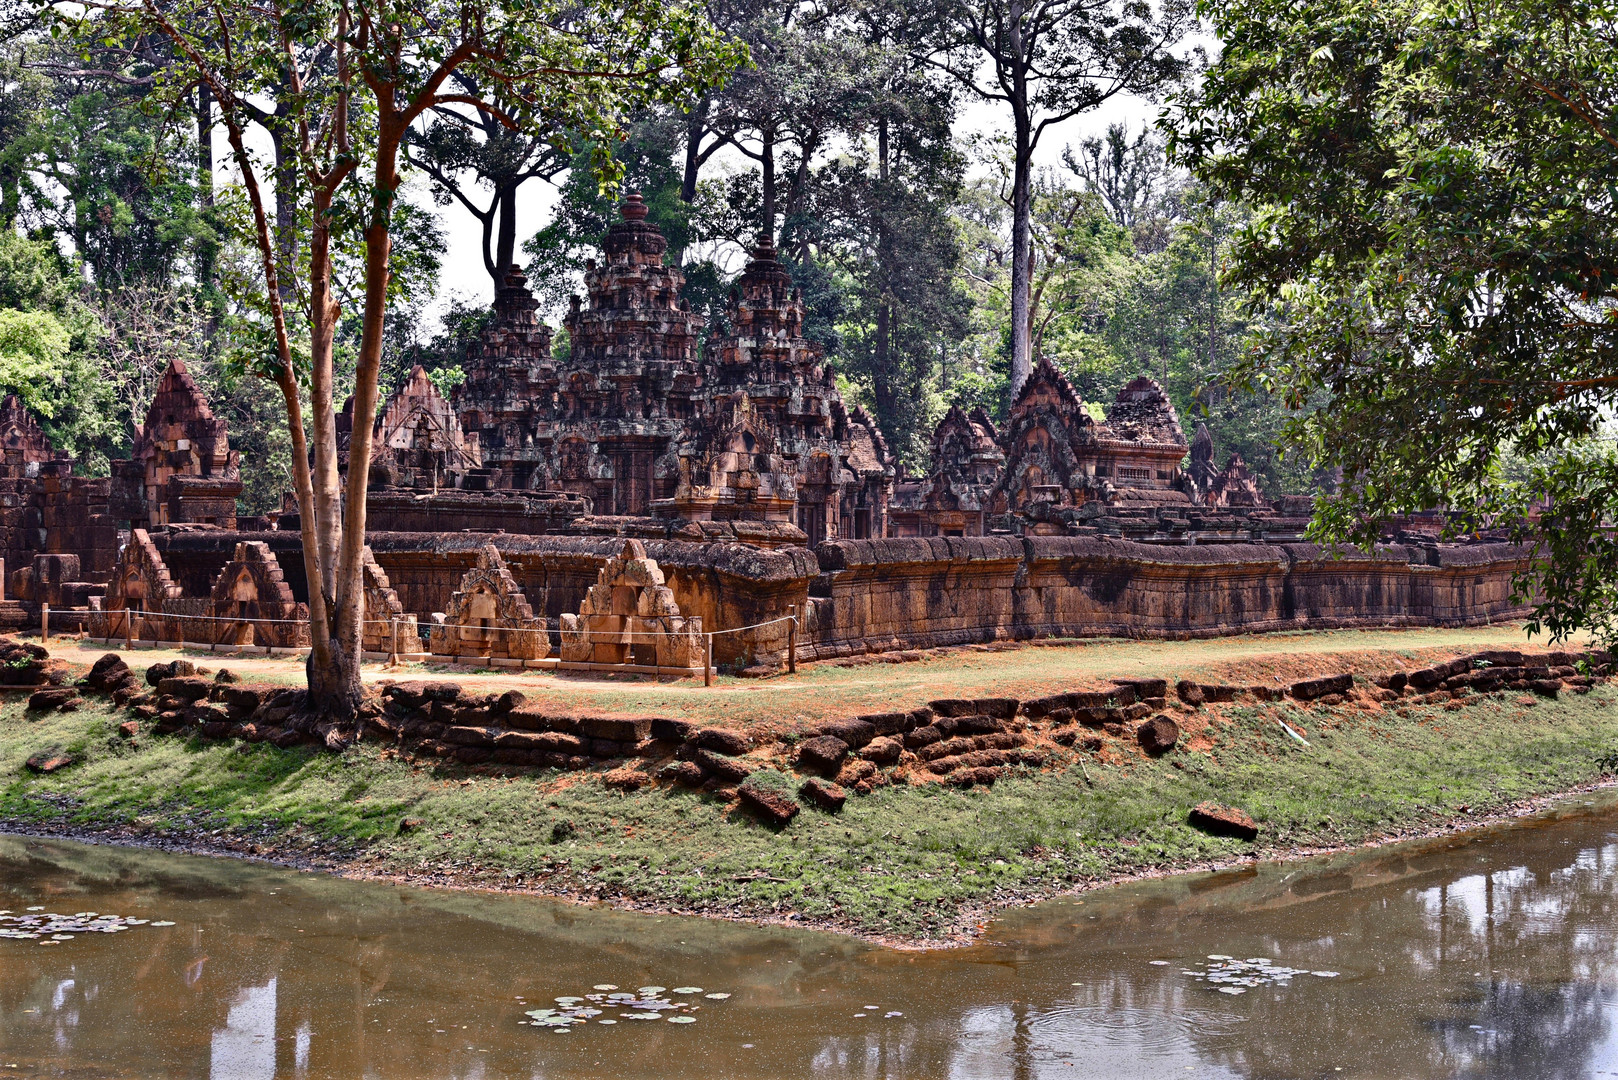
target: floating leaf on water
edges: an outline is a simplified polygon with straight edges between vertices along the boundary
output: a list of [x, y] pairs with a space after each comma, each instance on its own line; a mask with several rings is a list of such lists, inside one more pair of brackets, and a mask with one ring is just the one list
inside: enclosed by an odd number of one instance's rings
[[865, 1018], [867, 1014], [863, 1013], [858, 1014], [854, 1014], [854, 1018]]
[[609, 1001], [634, 1001], [637, 995], [623, 992], [608, 994], [607, 996]]
[[1337, 977], [1339, 973], [1334, 971], [1313, 971], [1309, 973], [1317, 977], [1328, 978], [1332, 978]]
[[610, 991], [617, 990], [618, 986], [615, 984], [595, 984], [592, 989], [599, 991]]
[[1222, 954], [1208, 954], [1207, 959], [1217, 961], [1225, 961], [1233, 959], [1233, 957]]
[[705, 998], [711, 1000], [727, 1000], [732, 994], [719, 992], [721, 993], [708, 993], [704, 995]]
[[681, 1024], [688, 1024], [697, 1022], [694, 1017], [686, 1016], [672, 1016], [667, 1018], [667, 1022]]
[[166, 927], [175, 925], [174, 921], [160, 920], [149, 923], [152, 927]]
[[619, 1021], [609, 1018], [597, 1020], [597, 1024], [610, 1025], [615, 1025]]
[[70, 934], [57, 934], [52, 936], [54, 941], [65, 941], [73, 939], [74, 935]]
[[39, 905], [35, 906], [30, 906], [25, 910], [32, 911], [43, 911], [45, 906]]
[[1218, 992], [1231, 995], [1237, 995], [1244, 994], [1247, 990], [1237, 987], [1219, 987]]
[[526, 1011], [524, 1015], [537, 1019], [556, 1014], [556, 1010], [552, 1009], [536, 1009]]
[[1262, 957], [1255, 958], [1248, 958], [1245, 963], [1261, 965], [1267, 965], [1271, 963], [1270, 958]]
[[637, 993], [643, 996], [649, 996], [663, 993], [668, 988], [661, 986], [657, 986], [644, 986], [637, 989]]
[[1153, 960], [1148, 962], [1151, 966], [1168, 966], [1169, 962], [1164, 960]]
[[553, 999], [557, 1004], [570, 1005], [575, 1004], [583, 1000], [583, 997], [571, 996], [561, 996]]
[[657, 1020], [661, 1018], [659, 1013], [651, 1012], [625, 1012], [619, 1015], [623, 1019], [646, 1020]]
[[687, 995], [700, 994], [704, 991], [701, 987], [689, 986], [684, 987], [677, 987], [672, 990], [673, 994]]
[[149, 920], [138, 918], [131, 918], [124, 921], [129, 925], [143, 925], [147, 924]]
[[60, 941], [52, 939], [46, 939], [38, 942], [39, 945], [50, 946], [61, 945]]

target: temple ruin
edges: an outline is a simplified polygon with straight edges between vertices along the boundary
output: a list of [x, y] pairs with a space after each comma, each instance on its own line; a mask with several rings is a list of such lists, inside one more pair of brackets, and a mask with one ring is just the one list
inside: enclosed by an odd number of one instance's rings
[[[1215, 434], [1199, 424], [1192, 439], [1161, 386], [1137, 377], [1106, 403], [1085, 402], [1055, 364], [1041, 359], [1002, 420], [952, 407], [937, 425], [925, 474], [905, 475], [873, 420], [844, 398], [820, 348], [805, 333], [806, 303], [768, 239], [758, 242], [713, 327], [681, 297], [684, 280], [638, 194], [628, 196], [557, 335], [543, 323], [523, 272], [509, 267], [457, 388], [446, 394], [417, 366], [372, 421], [373, 457], [363, 477], [348, 473], [352, 405], [339, 423], [343, 479], [368, 490], [365, 653], [439, 656], [515, 667], [600, 662], [683, 668], [702, 662], [710, 633], [718, 664], [773, 664], [795, 626], [802, 658], [1053, 635], [1200, 635], [1252, 630], [1357, 625], [1454, 625], [1511, 617], [1525, 610], [1510, 586], [1528, 554], [1507, 543], [1438, 544], [1433, 520], [1393, 523], [1376, 551], [1332, 554], [1301, 541], [1313, 500], [1265, 492], [1236, 453], [1216, 462]], [[169, 367], [123, 461], [104, 479], [81, 478], [14, 396], [0, 404], [0, 538], [13, 597], [0, 602], [0, 624], [36, 618], [43, 604], [107, 637], [198, 641], [222, 648], [296, 648], [306, 639], [265, 628], [305, 618], [307, 595], [295, 504], [258, 520], [237, 516], [241, 472], [228, 432], [182, 364]]]

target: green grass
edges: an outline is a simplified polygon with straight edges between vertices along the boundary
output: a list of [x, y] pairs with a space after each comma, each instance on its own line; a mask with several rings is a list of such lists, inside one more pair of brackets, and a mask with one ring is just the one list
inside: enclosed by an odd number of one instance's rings
[[[1618, 744], [1618, 690], [1603, 688], [1526, 708], [1510, 693], [1459, 710], [1414, 707], [1409, 714], [1272, 706], [1230, 708], [1207, 729], [1208, 748], [1155, 761], [1063, 758], [1050, 772], [1011, 772], [991, 789], [957, 790], [934, 784], [881, 788], [832, 817], [809, 808], [779, 833], [734, 807], [697, 792], [656, 788], [627, 795], [607, 789], [593, 774], [492, 775], [452, 766], [417, 768], [365, 743], [344, 754], [142, 736], [134, 748], [115, 735], [120, 715], [98, 708], [31, 721], [15, 701], [0, 707], [0, 818], [17, 828], [33, 823], [255, 841], [267, 855], [322, 851], [386, 872], [445, 872], [467, 881], [518, 883], [570, 895], [626, 896], [659, 906], [716, 914], [800, 914], [857, 931], [928, 938], [944, 936], [981, 908], [1127, 872], [1166, 869], [1252, 852], [1281, 854], [1296, 847], [1355, 843], [1456, 816], [1464, 805], [1474, 814], [1591, 781]], [[1189, 807], [1207, 798], [1245, 808], [1263, 827], [1257, 846], [1205, 836], [1184, 824]], [[29, 754], [53, 746], [73, 751], [81, 763], [48, 777], [24, 769]], [[1307, 733], [1308, 749], [1292, 742], [1275, 723], [1279, 716]], [[400, 833], [403, 818], [421, 819], [420, 827]]]

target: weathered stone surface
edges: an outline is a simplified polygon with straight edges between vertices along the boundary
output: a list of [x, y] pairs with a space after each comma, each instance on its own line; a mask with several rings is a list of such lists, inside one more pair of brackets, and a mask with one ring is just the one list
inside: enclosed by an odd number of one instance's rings
[[724, 728], [708, 727], [695, 732], [694, 742], [701, 748], [721, 754], [737, 756], [747, 753], [753, 745], [750, 737], [743, 733]]
[[947, 784], [959, 787], [986, 786], [991, 785], [1002, 776], [1002, 769], [997, 766], [979, 766], [960, 769], [951, 773], [946, 779]]
[[850, 750], [849, 744], [834, 736], [822, 735], [805, 740], [797, 746], [796, 763], [799, 768], [821, 772], [828, 776], [834, 776], [841, 767]]
[[738, 796], [742, 802], [757, 813], [766, 821], [777, 828], [784, 827], [799, 813], [800, 808], [789, 792], [776, 784], [765, 782], [759, 774], [754, 774], [743, 781], [737, 789]]
[[37, 773], [46, 774], [54, 772], [67, 767], [75, 763], [75, 759], [67, 753], [57, 750], [47, 750], [32, 755], [26, 759], [25, 766], [30, 770]]
[[84, 681], [87, 687], [104, 692], [110, 692], [125, 685], [136, 678], [124, 660], [117, 653], [107, 653], [100, 657], [92, 666]]
[[549, 654], [549, 638], [543, 618], [536, 618], [527, 597], [511, 573], [497, 547], [486, 543], [478, 553], [477, 563], [462, 576], [458, 589], [452, 594], [441, 621], [436, 614], [429, 633], [429, 647], [434, 654], [465, 660], [538, 660]]
[[668, 718], [656, 718], [651, 720], [649, 730], [652, 738], [673, 742], [683, 742], [690, 738], [698, 729], [697, 725], [690, 721]]
[[618, 790], [629, 792], [638, 790], [651, 782], [651, 777], [644, 772], [637, 769], [625, 767], [608, 771], [602, 775], [602, 781], [605, 786]]
[[1176, 684], [1176, 694], [1183, 703], [1194, 706], [1199, 706], [1205, 703], [1207, 699], [1202, 686], [1192, 681], [1182, 680]]
[[78, 708], [76, 703], [80, 701], [77, 695], [77, 691], [71, 688], [52, 688], [35, 691], [28, 700], [27, 709], [35, 712]]
[[845, 790], [835, 783], [826, 781], [816, 777], [811, 777], [804, 782], [799, 789], [800, 796], [812, 805], [826, 812], [835, 813], [843, 809], [847, 796]]
[[832, 720], [819, 725], [818, 734], [838, 738], [852, 749], [863, 747], [876, 736], [875, 726], [867, 721], [856, 719]]
[[738, 758], [726, 756], [709, 749], [700, 747], [693, 752], [693, 760], [711, 775], [733, 782], [739, 781], [750, 775], [756, 766]]
[[703, 783], [706, 778], [706, 774], [700, 765], [693, 761], [678, 761], [669, 763], [660, 770], [659, 776], [665, 780], [693, 787], [698, 786]]
[[652, 722], [649, 718], [604, 718], [594, 717], [580, 719], [580, 734], [592, 738], [634, 744], [647, 737], [651, 730]]
[[131, 720], [120, 723], [117, 730], [120, 738], [129, 739], [134, 738], [139, 732], [139, 726], [138, 721]]
[[890, 765], [897, 762], [903, 752], [904, 748], [900, 741], [887, 737], [877, 737], [860, 750], [860, 756], [866, 760], [873, 762], [879, 765]]
[[862, 722], [870, 724], [876, 735], [901, 735], [917, 726], [915, 717], [912, 713], [898, 712], [870, 714], [855, 718]]
[[505, 716], [522, 708], [527, 702], [527, 696], [518, 690], [508, 690], [501, 694], [495, 701], [491, 707], [492, 714], [496, 716]]
[[1247, 841], [1257, 839], [1258, 827], [1251, 817], [1244, 811], [1205, 801], [1193, 808], [1188, 817], [1189, 822], [1192, 826], [1212, 835], [1231, 837]]
[[1136, 734], [1138, 743], [1148, 755], [1159, 756], [1166, 753], [1174, 747], [1178, 741], [1180, 734], [1179, 728], [1173, 719], [1165, 715], [1160, 715], [1141, 724]]
[[1293, 683], [1290, 689], [1291, 696], [1299, 700], [1314, 700], [1332, 694], [1346, 694], [1353, 687], [1353, 674], [1344, 673]]
[[160, 694], [171, 696], [187, 701], [197, 701], [207, 698], [212, 687], [207, 679], [199, 676], [178, 676], [162, 679], [157, 685], [157, 689]]

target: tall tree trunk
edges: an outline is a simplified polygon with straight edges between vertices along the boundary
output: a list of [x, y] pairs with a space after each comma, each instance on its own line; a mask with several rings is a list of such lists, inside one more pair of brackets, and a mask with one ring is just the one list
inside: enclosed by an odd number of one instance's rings
[[1014, 123], [1012, 212], [1012, 270], [1011, 293], [1012, 352], [1010, 378], [1010, 405], [1031, 373], [1032, 362], [1029, 331], [1032, 248], [1031, 227], [1031, 177], [1034, 134], [1021, 20], [1025, 10], [1021, 0], [1011, 0], [1008, 11], [1008, 51], [1014, 60], [1011, 99]]
[[403, 133], [392, 110], [384, 107], [380, 122], [370, 219], [365, 231], [365, 298], [353, 396], [354, 420], [350, 442], [350, 481], [344, 493], [343, 522], [331, 524], [340, 531], [329, 660], [323, 671], [310, 670], [310, 699], [324, 713], [340, 720], [354, 716], [363, 696], [359, 665], [364, 606], [362, 564], [367, 517], [366, 478], [372, 451], [373, 423], [377, 401], [391, 251], [391, 215], [398, 187], [397, 156]]
[[892, 334], [893, 310], [891, 281], [893, 256], [891, 238], [887, 222], [889, 163], [889, 119], [884, 115], [878, 121], [878, 188], [876, 232], [877, 278], [879, 293], [877, 304], [873, 365], [873, 403], [876, 407], [878, 421], [891, 441], [896, 435], [896, 396], [892, 354]]
[[680, 195], [681, 200], [688, 205], [694, 204], [701, 164], [701, 143], [706, 131], [707, 118], [711, 107], [710, 99], [704, 96], [687, 115], [684, 163]]
[[1031, 373], [1032, 363], [1030, 330], [1032, 258], [1031, 213], [1031, 147], [1025, 114], [1020, 114], [1016, 122], [1012, 196], [1012, 228], [1011, 307], [1012, 350], [1008, 405], [1013, 402]]
[[[212, 97], [208, 86], [205, 82], [198, 85], [196, 114], [197, 132], [197, 173], [198, 199], [205, 223], [211, 226], [215, 201], [214, 187], [213, 118]], [[213, 290], [217, 244], [213, 239], [205, 239], [198, 243], [196, 272], [198, 287], [205, 294]], [[212, 319], [209, 323], [209, 337], [212, 337]]]
[[516, 185], [506, 184], [499, 188], [493, 210], [498, 216], [494, 258], [494, 265], [497, 276], [495, 283], [496, 291], [502, 286], [504, 275], [515, 262], [516, 214], [517, 210]]
[[761, 224], [761, 234], [773, 239], [775, 235], [776, 200], [775, 153], [776, 132], [773, 125], [766, 125], [761, 132], [762, 203]]

